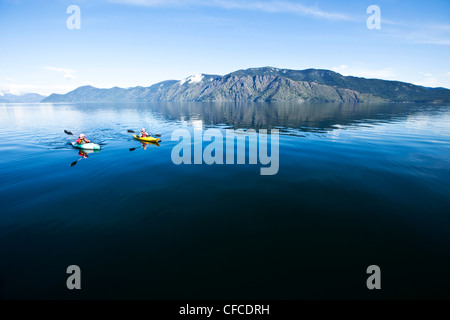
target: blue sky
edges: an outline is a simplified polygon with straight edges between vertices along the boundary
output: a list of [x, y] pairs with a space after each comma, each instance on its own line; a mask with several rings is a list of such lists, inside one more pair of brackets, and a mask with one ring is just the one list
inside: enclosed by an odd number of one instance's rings
[[[197, 73], [224, 74], [240, 69], [265, 66], [295, 69], [318, 68], [334, 70], [343, 74], [403, 81], [434, 87], [440, 86], [450, 88], [450, 0], [413, 1], [405, 0], [314, 0], [259, 0], [255, 1], [233, 0], [103, 0], [99, 1], [75, 0], [0, 0], [0, 91], [8, 90], [48, 94], [54, 92], [64, 93], [86, 84], [105, 88], [114, 87], [147, 86], [168, 79], [182, 79]], [[367, 9], [370, 5], [378, 5], [381, 10], [382, 23], [380, 30], [369, 30], [366, 25]], [[81, 30], [71, 30], [66, 27], [67, 7], [73, 4], [79, 6], [81, 11]]]

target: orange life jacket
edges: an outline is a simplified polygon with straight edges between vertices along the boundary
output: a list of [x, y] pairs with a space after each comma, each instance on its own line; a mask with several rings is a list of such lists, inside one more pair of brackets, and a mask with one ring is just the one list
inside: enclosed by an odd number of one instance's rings
[[77, 144], [80, 144], [89, 143], [90, 141], [84, 138], [78, 138], [76, 141]]

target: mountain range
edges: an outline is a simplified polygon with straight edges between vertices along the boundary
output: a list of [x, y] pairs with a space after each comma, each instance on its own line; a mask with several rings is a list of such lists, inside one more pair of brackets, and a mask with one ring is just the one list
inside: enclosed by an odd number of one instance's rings
[[36, 93], [22, 93], [6, 91], [7, 92], [0, 92], [0, 103], [35, 103], [42, 102], [40, 101], [46, 97]]
[[46, 102], [155, 102], [159, 101], [178, 102], [198, 101], [203, 102], [240, 102], [244, 101], [263, 102], [289, 101], [294, 102], [327, 102], [350, 103], [381, 102], [428, 102], [445, 103], [450, 102], [450, 90], [442, 88], [428, 88], [403, 82], [345, 76], [332, 71], [315, 69], [299, 70], [280, 69], [271, 67], [264, 67], [236, 71], [223, 76], [203, 74], [191, 76], [183, 80], [170, 80], [161, 82], [148, 87], [118, 88], [102, 89], [89, 86], [80, 87], [66, 94], [52, 94], [41, 101]]

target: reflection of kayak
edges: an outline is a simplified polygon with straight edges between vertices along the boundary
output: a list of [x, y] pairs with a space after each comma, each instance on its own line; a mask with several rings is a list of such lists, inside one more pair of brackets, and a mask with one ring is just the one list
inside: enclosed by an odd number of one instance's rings
[[97, 144], [92, 143], [78, 144], [75, 142], [73, 142], [72, 145], [76, 148], [86, 150], [100, 150], [100, 146]]
[[80, 152], [84, 153], [88, 155], [94, 153], [100, 153], [101, 151], [101, 149], [80, 149]]
[[154, 143], [159, 141], [159, 138], [151, 137], [140, 137], [136, 135], [133, 135], [134, 139], [144, 142], [152, 142]]

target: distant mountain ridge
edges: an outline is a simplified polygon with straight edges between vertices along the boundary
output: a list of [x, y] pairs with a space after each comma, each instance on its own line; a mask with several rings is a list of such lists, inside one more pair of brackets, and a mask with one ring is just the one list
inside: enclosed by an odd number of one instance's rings
[[165, 81], [146, 87], [100, 89], [89, 86], [80, 87], [66, 94], [52, 94], [41, 101], [43, 102], [155, 102], [160, 101], [173, 102], [177, 101], [182, 102], [194, 101], [205, 102], [240, 102], [244, 101], [263, 102], [288, 101], [297, 102], [331, 102], [348, 103], [383, 102], [450, 102], [450, 90], [442, 88], [428, 88], [402, 82], [344, 76], [333, 71], [313, 69], [301, 70], [280, 69], [271, 67], [264, 67], [236, 71], [223, 76], [217, 75], [198, 74], [180, 81], [172, 80]]
[[40, 101], [46, 97], [36, 93], [20, 93], [4, 92], [0, 92], [0, 103], [35, 103], [42, 102]]

